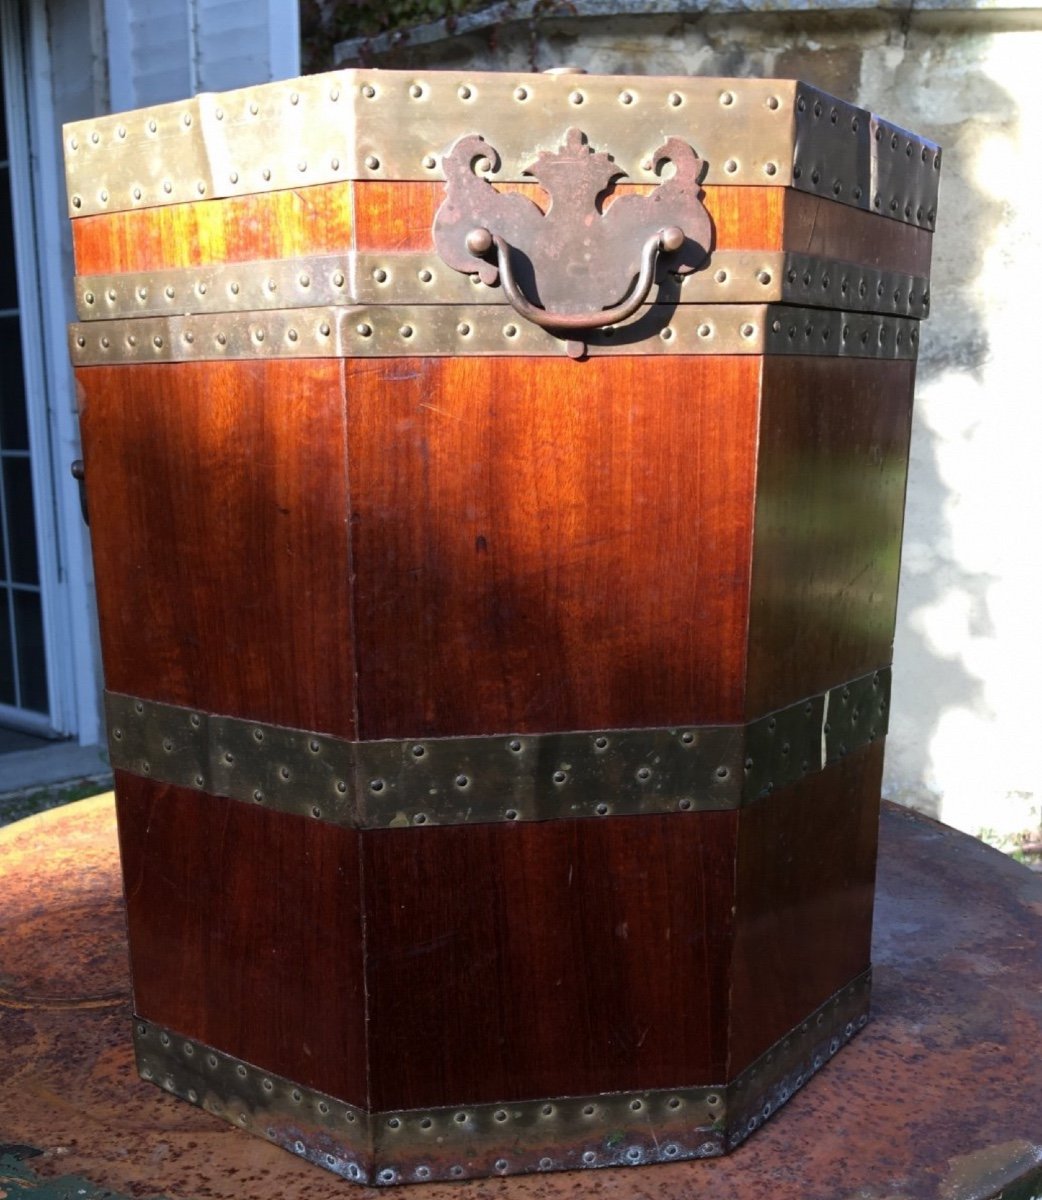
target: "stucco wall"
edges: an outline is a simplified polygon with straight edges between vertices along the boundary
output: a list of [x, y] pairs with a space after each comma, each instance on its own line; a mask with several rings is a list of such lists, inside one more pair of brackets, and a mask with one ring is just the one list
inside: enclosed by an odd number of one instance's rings
[[1034, 701], [1042, 668], [1037, 612], [1042, 581], [1039, 469], [1042, 395], [1037, 365], [1042, 336], [1036, 317], [1042, 285], [1042, 238], [1036, 213], [1042, 173], [1042, 6], [1007, 9], [932, 1], [927, 6], [817, 3], [717, 5], [664, 14], [661, 3], [577, 1], [570, 16], [536, 17], [547, 5], [502, 4], [492, 15], [463, 17], [452, 37], [432, 26], [404, 42], [341, 43], [336, 56], [341, 65], [364, 58], [375, 65], [532, 70], [568, 63], [596, 72], [800, 77], [939, 141], [945, 149], [939, 222], [934, 248], [933, 309], [922, 338], [895, 660], [895, 691], [885, 779], [886, 793], [971, 832], [1009, 835], [1039, 827], [1040, 744]]

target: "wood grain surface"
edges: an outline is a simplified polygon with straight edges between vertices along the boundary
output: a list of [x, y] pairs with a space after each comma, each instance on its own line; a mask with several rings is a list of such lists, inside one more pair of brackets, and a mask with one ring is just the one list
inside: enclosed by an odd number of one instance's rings
[[367, 1097], [359, 835], [354, 831], [116, 772], [117, 805], [135, 1007], [138, 1014], [272, 1071], [364, 1107]]
[[80, 421], [88, 490], [102, 648], [107, 688], [141, 697], [352, 737], [355, 733], [354, 672], [348, 543], [348, 487], [342, 362], [332, 361], [265, 361], [85, 368], [78, 372]]
[[567, 360], [446, 359], [355, 360], [347, 374], [359, 678], [359, 736], [377, 738], [642, 726], [742, 720], [759, 372], [756, 358], [722, 357]]
[[[77, 218], [72, 223], [76, 270], [82, 275], [196, 266], [211, 263], [335, 253], [352, 249], [398, 251], [432, 249], [432, 219], [444, 196], [444, 185], [436, 182], [365, 182], [333, 184]], [[781, 188], [706, 186], [702, 199], [713, 221], [713, 250], [790, 250], [912, 274], [929, 274], [932, 233], [803, 192]], [[620, 184], [615, 194], [649, 193], [650, 186]], [[527, 184], [502, 188], [538, 195], [538, 189]]]
[[746, 715], [749, 719], [889, 664], [892, 660], [915, 362], [775, 356], [764, 359], [748, 648]]
[[740, 810], [736, 852], [735, 933], [730, 986], [728, 1079], [733, 1078], [829, 997], [869, 966], [883, 752], [882, 741], [861, 748], [822, 771]]

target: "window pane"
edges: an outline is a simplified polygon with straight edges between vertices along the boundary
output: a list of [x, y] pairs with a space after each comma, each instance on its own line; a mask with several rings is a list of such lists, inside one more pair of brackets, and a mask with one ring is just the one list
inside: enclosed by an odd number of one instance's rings
[[6, 589], [0, 588], [0, 702], [12, 706], [16, 705], [16, 696], [13, 669], [9, 608], [9, 595]]
[[16, 271], [15, 266], [9, 167], [0, 167], [0, 309], [18, 308]]
[[5, 456], [2, 460], [3, 479], [12, 581], [20, 583], [34, 585], [38, 583], [38, 569], [29, 459]]
[[0, 450], [25, 450], [29, 449], [19, 319], [15, 314], [0, 318]]
[[15, 632], [19, 678], [21, 689], [21, 707], [43, 713], [48, 711], [41, 603], [40, 595], [35, 592], [12, 592], [15, 611]]

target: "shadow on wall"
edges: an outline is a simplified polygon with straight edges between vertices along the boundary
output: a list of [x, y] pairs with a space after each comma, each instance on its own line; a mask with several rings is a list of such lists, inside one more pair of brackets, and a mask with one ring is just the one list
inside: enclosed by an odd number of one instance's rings
[[984, 810], [995, 789], [965, 770], [967, 757], [982, 755], [959, 732], [992, 728], [995, 716], [986, 678], [967, 651], [974, 638], [993, 644], [997, 636], [988, 590], [997, 582], [985, 558], [963, 555], [957, 531], [967, 492], [984, 473], [952, 471], [952, 440], [972, 454], [973, 429], [987, 415], [963, 405], [963, 427], [944, 414], [951, 390], [967, 383], [982, 390], [991, 358], [989, 320], [979, 285], [989, 247], [1008, 218], [1007, 205], [978, 185], [979, 147], [992, 128], [1017, 122], [1017, 102], [988, 72], [988, 38], [1016, 36], [992, 24], [986, 33], [945, 26], [943, 13], [927, 26], [902, 11], [800, 13], [658, 14], [613, 18], [543, 17], [410, 48], [404, 43], [378, 59], [381, 66], [532, 70], [567, 62], [597, 73], [798, 77], [858, 103], [941, 143], [945, 152], [938, 231], [934, 240], [933, 313], [923, 332], [907, 506], [906, 543], [895, 645], [895, 688], [885, 785], [886, 794], [976, 832], [992, 823]]

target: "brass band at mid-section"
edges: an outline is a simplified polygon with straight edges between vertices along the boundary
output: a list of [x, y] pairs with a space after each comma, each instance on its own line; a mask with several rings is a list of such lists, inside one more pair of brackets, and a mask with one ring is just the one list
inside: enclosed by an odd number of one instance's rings
[[[353, 252], [242, 263], [216, 263], [198, 267], [77, 277], [75, 283], [77, 314], [81, 322], [192, 314], [225, 314], [332, 306], [405, 305], [506, 305], [503, 288], [484, 284], [477, 273], [463, 274], [446, 266], [435, 252]], [[789, 304], [925, 319], [929, 305], [929, 279], [790, 251], [715, 251], [702, 268], [681, 278], [669, 275], [652, 295], [659, 304]]]
[[371, 741], [354, 741], [110, 693], [106, 697], [111, 762], [115, 768], [163, 782], [350, 827], [366, 829], [615, 816], [738, 808], [815, 772], [887, 733], [891, 669], [883, 668], [743, 725], [701, 726]]

